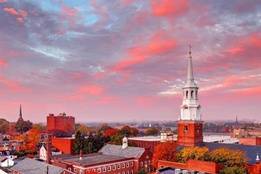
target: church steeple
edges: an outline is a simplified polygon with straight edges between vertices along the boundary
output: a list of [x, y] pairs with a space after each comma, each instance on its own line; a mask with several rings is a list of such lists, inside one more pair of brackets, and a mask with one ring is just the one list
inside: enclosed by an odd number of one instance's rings
[[20, 103], [19, 114], [19, 118], [22, 119], [22, 107]]
[[194, 78], [192, 60], [191, 46], [189, 46], [189, 55], [188, 59], [187, 76], [186, 82], [183, 88], [183, 99], [181, 107], [181, 111], [180, 118], [178, 124], [178, 144], [184, 146], [191, 146], [200, 145], [203, 141], [203, 124], [201, 120], [200, 109], [201, 107], [199, 103], [198, 96], [198, 88], [194, 80]]
[[192, 60], [192, 56], [191, 45], [189, 45], [189, 55], [188, 60], [187, 73], [187, 77], [186, 86], [189, 87], [195, 87], [196, 85], [194, 81], [193, 66]]
[[187, 72], [187, 77], [185, 85], [183, 88], [183, 101], [181, 109], [181, 114], [180, 119], [183, 120], [201, 120], [200, 115], [200, 106], [198, 100], [198, 88], [194, 80], [193, 68], [192, 61], [192, 57], [191, 46], [189, 46], [189, 52]]

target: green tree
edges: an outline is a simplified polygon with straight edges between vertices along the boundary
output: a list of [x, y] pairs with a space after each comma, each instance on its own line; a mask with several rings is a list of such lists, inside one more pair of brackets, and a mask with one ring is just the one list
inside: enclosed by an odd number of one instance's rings
[[31, 129], [33, 124], [28, 120], [29, 121], [25, 121], [21, 119], [19, 119], [16, 123], [15, 128], [17, 132], [22, 133], [26, 132]]
[[142, 169], [138, 171], [138, 174], [146, 174], [148, 173], [144, 171], [146, 170]]
[[77, 131], [75, 136], [75, 140], [73, 145], [73, 149], [74, 153], [79, 154], [81, 149], [82, 151], [84, 148], [84, 136], [78, 131]]
[[233, 166], [235, 167], [226, 167], [220, 171], [220, 174], [246, 174], [247, 173], [245, 168], [243, 167]]

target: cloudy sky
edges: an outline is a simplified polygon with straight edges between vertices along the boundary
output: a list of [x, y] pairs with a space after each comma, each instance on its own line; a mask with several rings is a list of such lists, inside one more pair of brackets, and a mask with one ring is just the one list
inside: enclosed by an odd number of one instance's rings
[[256, 0], [237, 0], [231, 1], [221, 0], [90, 0], [0, 0], [0, 116], [12, 121], [16, 120], [18, 116], [19, 104], [23, 106], [24, 118], [34, 121], [44, 121], [47, 114], [65, 112], [76, 117], [76, 121], [112, 121], [135, 120], [177, 120], [180, 112], [181, 98], [181, 88], [186, 77], [186, 70], [188, 54], [188, 45], [191, 43], [195, 77], [200, 88], [200, 102], [202, 106], [202, 119], [208, 120], [235, 119], [236, 115], [240, 119], [255, 119], [260, 121], [261, 115], [261, 4]]

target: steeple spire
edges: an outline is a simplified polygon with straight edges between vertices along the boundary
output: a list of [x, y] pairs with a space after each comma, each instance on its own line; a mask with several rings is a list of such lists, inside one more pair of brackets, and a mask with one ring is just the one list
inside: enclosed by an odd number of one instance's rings
[[193, 71], [192, 60], [191, 49], [191, 45], [189, 45], [189, 53], [188, 68], [187, 81], [193, 81], [194, 80]]
[[193, 72], [192, 57], [192, 53], [191, 49], [192, 49], [191, 45], [189, 45], [189, 57], [188, 62], [187, 77], [187, 84], [194, 84], [194, 77]]
[[23, 119], [22, 118], [22, 107], [20, 103], [19, 116], [19, 118]]

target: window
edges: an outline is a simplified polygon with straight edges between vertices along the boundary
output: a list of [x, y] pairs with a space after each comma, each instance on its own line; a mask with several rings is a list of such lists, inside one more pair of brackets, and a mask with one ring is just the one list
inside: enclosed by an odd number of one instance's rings
[[99, 173], [101, 173], [101, 168], [98, 168], [97, 171]]
[[109, 171], [111, 171], [111, 166], [108, 166], [107, 169]]
[[103, 167], [102, 170], [104, 172], [106, 172], [106, 167]]
[[188, 91], [186, 91], [186, 98], [188, 98]]
[[120, 169], [120, 164], [119, 165], [118, 163], [117, 168]]
[[129, 163], [127, 161], [126, 165], [127, 169], [129, 167]]
[[192, 89], [191, 93], [191, 97], [193, 100], [194, 96], [193, 98], [194, 91]]
[[132, 160], [130, 164], [132, 168], [133, 165], [133, 161]]
[[184, 128], [184, 133], [187, 133], [188, 131], [188, 126], [186, 124]]
[[112, 167], [112, 171], [113, 169], [115, 172], [116, 168], [116, 165], [113, 165]]
[[122, 168], [125, 168], [125, 163], [122, 163]]

